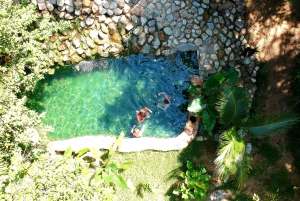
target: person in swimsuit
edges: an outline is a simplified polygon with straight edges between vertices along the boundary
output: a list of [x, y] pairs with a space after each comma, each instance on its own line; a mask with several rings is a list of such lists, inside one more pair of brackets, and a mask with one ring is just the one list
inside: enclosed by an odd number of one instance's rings
[[152, 113], [152, 112], [148, 107], [144, 107], [144, 108], [137, 112], [136, 117], [137, 121], [140, 123], [142, 123], [146, 118], [150, 118], [150, 116], [149, 112]]
[[161, 103], [158, 103], [157, 106], [158, 107], [164, 110], [165, 110], [170, 106], [171, 102], [171, 101], [168, 95], [164, 92], [160, 92], [159, 94], [158, 92], [158, 95], [162, 95], [162, 93], [165, 97], [162, 99]]
[[136, 129], [136, 125], [135, 124], [131, 130], [131, 133], [136, 137], [141, 137], [145, 129], [145, 125], [143, 125], [140, 131], [137, 127]]

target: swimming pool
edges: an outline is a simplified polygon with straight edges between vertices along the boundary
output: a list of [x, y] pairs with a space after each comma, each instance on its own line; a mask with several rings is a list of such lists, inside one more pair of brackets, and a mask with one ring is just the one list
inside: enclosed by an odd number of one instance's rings
[[[54, 127], [54, 132], [49, 133], [48, 136], [52, 140], [69, 138], [88, 135], [118, 135], [123, 131], [126, 137], [133, 137], [130, 132], [131, 128], [135, 125], [140, 128], [144, 124], [146, 128], [142, 136], [164, 137], [175, 137], [182, 132], [186, 122], [187, 112], [180, 109], [187, 101], [183, 95], [183, 91], [188, 88], [190, 75], [196, 75], [198, 71], [194, 68], [187, 66], [183, 58], [178, 54], [171, 60], [149, 57], [140, 54], [114, 59], [87, 61], [78, 64], [72, 68], [59, 70], [53, 75], [47, 75], [44, 80], [40, 81], [37, 86], [36, 91], [39, 95], [35, 101], [39, 107], [39, 112], [46, 112], [46, 116], [43, 119], [43, 123]], [[140, 124], [136, 121], [136, 112], [144, 107], [149, 107], [153, 112], [150, 117]], [[158, 95], [159, 91], [167, 93], [171, 100], [171, 106], [165, 111], [157, 107], [157, 104], [161, 103], [163, 96]]]

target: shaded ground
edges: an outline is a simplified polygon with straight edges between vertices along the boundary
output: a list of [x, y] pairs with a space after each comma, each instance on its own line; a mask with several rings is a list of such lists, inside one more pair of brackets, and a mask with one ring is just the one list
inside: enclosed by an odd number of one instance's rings
[[[262, 62], [266, 62], [266, 74], [269, 79], [266, 83], [265, 91], [260, 92], [260, 104], [259, 113], [264, 116], [268, 116], [274, 114], [281, 114], [289, 110], [288, 103], [291, 98], [290, 85], [292, 77], [291, 73], [294, 66], [296, 54], [299, 54], [300, 40], [300, 11], [299, 13], [300, 4], [299, 0], [290, 1], [276, 0], [268, 0], [264, 1], [256, 0], [247, 0], [248, 29], [250, 36], [250, 43], [252, 47], [257, 47], [259, 51], [255, 56]], [[282, 198], [278, 200], [299, 200], [300, 194], [300, 190], [292, 188], [295, 186], [300, 186], [299, 176], [296, 171], [293, 162], [295, 160], [287, 150], [286, 134], [278, 134], [270, 138], [257, 140], [254, 143], [253, 155], [254, 161], [254, 169], [252, 175], [246, 183], [247, 190], [249, 195], [258, 194], [261, 198], [265, 198], [268, 192], [274, 193], [271, 189], [279, 189], [277, 199], [283, 192], [288, 194], [289, 198]], [[283, 180], [287, 178], [292, 182], [291, 184], [286, 181], [282, 184], [281, 176]], [[271, 180], [276, 178], [276, 182]], [[295, 197], [292, 196], [295, 191]]]

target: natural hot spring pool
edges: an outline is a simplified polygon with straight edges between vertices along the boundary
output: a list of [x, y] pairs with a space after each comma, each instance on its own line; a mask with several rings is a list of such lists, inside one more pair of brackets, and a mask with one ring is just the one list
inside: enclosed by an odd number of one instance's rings
[[[164, 137], [175, 137], [182, 132], [186, 122], [187, 114], [179, 109], [187, 102], [182, 92], [188, 88], [190, 75], [197, 74], [197, 69], [186, 66], [183, 61], [179, 53], [172, 61], [161, 58], [148, 58], [142, 55], [135, 55], [114, 59], [86, 61], [77, 65], [79, 72], [75, 72], [73, 68], [59, 70], [53, 75], [47, 75], [44, 80], [40, 81], [37, 85], [36, 91], [31, 101], [38, 112], [46, 112], [46, 116], [43, 120], [44, 124], [52, 126], [55, 130], [47, 135], [51, 139], [64, 139], [87, 135], [119, 135], [122, 130], [127, 137], [132, 137], [130, 130], [134, 124], [141, 128], [136, 119], [136, 111], [146, 107], [150, 108], [153, 112], [150, 118], [146, 120], [141, 124], [147, 126], [143, 136]], [[163, 96], [158, 96], [158, 92], [165, 92], [171, 97], [171, 106], [165, 111], [155, 105], [160, 102]]]

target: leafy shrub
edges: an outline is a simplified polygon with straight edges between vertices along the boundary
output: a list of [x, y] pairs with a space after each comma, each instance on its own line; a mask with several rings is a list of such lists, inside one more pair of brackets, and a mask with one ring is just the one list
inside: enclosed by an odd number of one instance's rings
[[247, 178], [251, 167], [251, 157], [246, 151], [246, 145], [243, 139], [244, 134], [250, 134], [254, 137], [265, 137], [271, 134], [284, 131], [299, 122], [299, 116], [292, 114], [284, 114], [280, 116], [272, 116], [264, 120], [257, 116], [250, 117], [250, 107], [251, 101], [249, 93], [245, 88], [234, 85], [238, 77], [238, 73], [234, 68], [223, 74], [219, 72], [208, 77], [203, 86], [200, 93], [191, 85], [190, 92], [200, 97], [193, 99], [188, 108], [190, 112], [196, 113], [196, 116], [201, 117], [205, 128], [208, 131], [212, 131], [217, 121], [224, 127], [225, 131], [220, 135], [219, 144], [218, 156], [215, 160], [217, 177], [218, 176], [223, 179], [233, 179], [241, 187]]
[[211, 178], [210, 174], [206, 174], [206, 170], [203, 165], [199, 165], [197, 168], [191, 161], [187, 161], [187, 168], [186, 172], [180, 172], [179, 176], [181, 179], [180, 184], [179, 182], [179, 187], [174, 189], [173, 194], [182, 196], [180, 197], [186, 200], [190, 199], [201, 200], [205, 200], [207, 196], [206, 193], [209, 187], [209, 183], [208, 182]]

